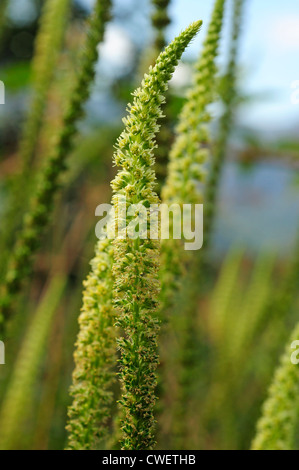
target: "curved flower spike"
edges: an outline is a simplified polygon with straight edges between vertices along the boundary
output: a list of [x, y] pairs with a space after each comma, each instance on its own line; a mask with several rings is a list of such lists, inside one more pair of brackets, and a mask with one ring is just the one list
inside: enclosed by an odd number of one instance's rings
[[[159, 293], [158, 271], [159, 267], [159, 241], [149, 239], [131, 239], [125, 238], [114, 240], [114, 264], [113, 271], [115, 282], [115, 303], [119, 312], [117, 324], [124, 332], [124, 336], [118, 340], [121, 356], [120, 363], [121, 367], [120, 376], [123, 394], [120, 402], [123, 414], [122, 427], [123, 434], [122, 449], [152, 449], [155, 443], [154, 432], [155, 421], [153, 411], [155, 403], [156, 369], [158, 363], [157, 340], [159, 325], [156, 312]], [[192, 24], [165, 49], [158, 58], [155, 65], [143, 79], [141, 87], [136, 90], [133, 102], [128, 108], [129, 115], [124, 119], [125, 129], [118, 140], [115, 156], [115, 164], [121, 167], [112, 184], [114, 193], [113, 200], [116, 216], [120, 209], [120, 201], [126, 198], [127, 205], [142, 204], [149, 215], [149, 206], [159, 201], [154, 189], [155, 184], [154, 159], [155, 137], [159, 129], [157, 122], [162, 116], [161, 106], [165, 100], [164, 95], [168, 87], [168, 82], [184, 50], [200, 28], [201, 21]], [[126, 215], [126, 227], [133, 218]]]

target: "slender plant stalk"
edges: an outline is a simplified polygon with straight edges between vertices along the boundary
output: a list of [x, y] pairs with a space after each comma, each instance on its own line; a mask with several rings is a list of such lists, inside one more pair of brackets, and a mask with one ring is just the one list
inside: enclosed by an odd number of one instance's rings
[[95, 64], [98, 58], [98, 45], [103, 39], [105, 25], [110, 16], [110, 0], [97, 0], [89, 24], [85, 45], [83, 49], [76, 83], [70, 96], [70, 100], [64, 114], [62, 126], [56, 144], [45, 165], [41, 172], [40, 179], [31, 201], [31, 208], [24, 218], [24, 223], [11, 257], [3, 287], [0, 305], [0, 327], [3, 328], [4, 322], [11, 312], [14, 297], [21, 289], [23, 281], [27, 278], [32, 268], [33, 256], [39, 246], [41, 237], [48, 222], [53, 208], [55, 195], [59, 187], [61, 174], [66, 170], [66, 159], [71, 150], [77, 122], [83, 116], [83, 106], [90, 93], [90, 87], [95, 75]]
[[111, 410], [113, 395], [110, 389], [113, 381], [113, 367], [116, 363], [115, 333], [114, 329], [115, 315], [112, 303], [112, 242], [108, 239], [98, 242], [95, 256], [91, 263], [92, 270], [84, 284], [83, 301], [83, 306], [79, 321], [80, 329], [76, 345], [75, 356], [75, 367], [71, 392], [73, 402], [68, 411], [69, 419], [67, 429], [69, 433], [68, 444], [68, 449], [77, 450], [96, 449], [96, 441], [107, 436], [107, 421], [111, 414]]
[[227, 71], [223, 80], [222, 99], [225, 109], [220, 121], [219, 130], [219, 135], [213, 151], [213, 159], [206, 186], [204, 199], [205, 203], [204, 241], [206, 254], [209, 247], [212, 233], [215, 216], [215, 212], [217, 196], [220, 180], [224, 163], [228, 140], [233, 122], [234, 112], [236, 100], [236, 91], [237, 59], [239, 44], [239, 40], [241, 29], [241, 22], [244, 6], [244, 0], [234, 0], [234, 6], [233, 23], [231, 44], [230, 48], [229, 61]]
[[153, 8], [151, 16], [151, 22], [154, 33], [153, 41], [148, 48], [142, 55], [139, 69], [141, 77], [143, 76], [145, 71], [147, 71], [150, 65], [154, 65], [156, 59], [160, 52], [163, 50], [167, 43], [165, 34], [167, 26], [169, 25], [171, 21], [169, 17], [168, 9], [171, 0], [150, 0]]
[[[123, 394], [120, 402], [122, 409], [122, 449], [127, 450], [153, 449], [155, 443], [154, 431], [155, 421], [154, 414], [156, 378], [156, 368], [159, 361], [157, 351], [157, 337], [159, 329], [157, 314], [159, 291], [158, 271], [159, 267], [159, 240], [145, 239], [117, 238], [114, 242], [114, 262], [113, 271], [115, 282], [115, 302], [119, 312], [117, 324], [124, 332], [124, 336], [117, 341], [121, 353], [120, 366], [120, 377]], [[124, 121], [126, 128], [118, 140], [114, 163], [121, 168], [112, 184], [114, 193], [113, 200], [116, 217], [120, 214], [120, 202], [125, 197], [128, 205], [141, 204], [149, 209], [149, 205], [158, 203], [158, 197], [154, 191], [155, 175], [153, 170], [154, 160], [155, 136], [159, 129], [157, 120], [162, 117], [161, 105], [165, 102], [164, 95], [167, 89], [167, 84], [184, 50], [200, 28], [202, 22], [196, 22], [189, 27], [160, 54], [155, 65], [144, 78], [141, 87], [136, 90], [133, 103], [128, 108], [129, 115]], [[127, 226], [134, 219], [127, 214], [125, 222]]]
[[155, 37], [154, 45], [155, 49], [159, 52], [166, 46], [165, 31], [166, 27], [170, 24], [170, 20], [169, 16], [168, 11], [170, 0], [152, 0], [152, 2], [155, 7], [155, 9], [151, 17], [153, 26], [156, 32]]
[[[166, 177], [169, 149], [172, 143], [173, 138], [173, 134], [171, 126], [172, 117], [171, 114], [171, 96], [168, 92], [166, 98], [166, 103], [164, 111], [165, 117], [164, 122], [157, 137], [157, 147], [155, 153], [156, 162], [155, 169], [158, 184], [157, 191], [159, 196]], [[166, 39], [165, 34], [167, 26], [170, 24], [169, 10], [170, 0], [152, 0], [154, 10], [151, 17], [155, 35], [154, 42], [152, 47], [154, 58], [154, 60], [157, 56], [166, 45]]]
[[262, 416], [257, 425], [257, 433], [252, 445], [252, 450], [293, 450], [298, 407], [299, 379], [299, 366], [292, 363], [291, 358], [292, 351], [291, 346], [294, 341], [298, 341], [299, 337], [299, 326], [297, 324], [286, 347], [285, 354], [282, 356], [280, 365], [276, 372], [272, 383], [270, 387], [268, 397], [263, 407]]
[[28, 417], [32, 408], [33, 395], [32, 391], [35, 384], [47, 340], [53, 317], [56, 311], [66, 286], [66, 277], [57, 275], [51, 282], [44, 296], [29, 328], [17, 358], [13, 371], [0, 411], [0, 450], [6, 450], [15, 449], [22, 434], [22, 425]]

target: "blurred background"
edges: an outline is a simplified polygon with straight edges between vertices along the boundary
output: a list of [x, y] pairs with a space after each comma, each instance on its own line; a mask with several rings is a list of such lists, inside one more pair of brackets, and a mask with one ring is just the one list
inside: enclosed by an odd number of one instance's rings
[[[295, 56], [299, 46], [298, 20], [299, 16], [295, 0], [287, 0], [281, 4], [277, 2], [252, 0], [247, 2], [240, 61], [240, 89], [242, 96], [232, 142], [233, 146], [222, 184], [221, 208], [215, 238], [217, 252], [227, 248], [231, 240], [246, 242], [247, 247], [254, 251], [267, 246], [288, 255], [292, 250], [299, 210], [294, 193], [296, 189], [296, 142], [298, 133], [299, 103], [295, 104], [296, 83], [299, 79]], [[114, 18], [107, 28], [98, 66], [97, 82], [94, 87], [92, 96], [87, 105], [87, 116], [82, 125], [85, 135], [100, 126], [117, 127], [124, 113], [129, 94], [134, 87], [142, 52], [151, 41], [153, 34], [150, 22], [151, 5], [149, 1], [115, 0], [114, 5]], [[7, 105], [0, 108], [1, 141], [4, 151], [13, 149], [24, 114], [30, 91], [30, 60], [32, 56], [41, 2], [33, 0], [11, 0], [8, 11], [9, 28], [2, 46], [1, 65], [1, 79], [6, 83]], [[213, 6], [213, 1], [199, 2], [195, 0], [184, 2], [173, 0], [170, 7], [171, 24], [167, 29], [168, 41], [195, 18], [201, 18], [204, 22], [202, 33], [193, 42], [187, 51], [172, 81], [171, 92], [178, 97], [184, 96], [184, 91], [191, 81], [192, 63], [197, 56], [203, 39]], [[76, 41], [80, 41], [80, 25], [92, 6], [92, 0], [76, 0], [73, 9], [73, 22], [67, 37], [74, 49]], [[228, 18], [225, 25], [219, 63], [224, 60], [229, 36], [229, 23]], [[67, 74], [66, 56], [58, 73]], [[238, 164], [234, 164], [234, 150], [239, 149]], [[217, 117], [217, 108], [213, 114]], [[253, 231], [252, 224], [257, 228]]]
[[[225, 277], [222, 270], [227, 269], [233, 279], [226, 309], [237, 314], [248, 283], [256, 283], [262, 265], [268, 274], [260, 275], [269, 282], [263, 293], [263, 300], [278, 286], [294, 256], [299, 225], [299, 151], [299, 92], [294, 94], [298, 88], [299, 13], [297, 0], [286, 0], [282, 2], [247, 0], [242, 32], [238, 76], [238, 107], [220, 188], [217, 217], [211, 253], [215, 276], [200, 303], [206, 340], [205, 349], [207, 370], [201, 371], [206, 380], [195, 386], [195, 395], [206, 397], [209, 389], [214, 399], [207, 402], [199, 433], [204, 439], [189, 436], [187, 445], [208, 448], [247, 448], [253, 435], [255, 422], [275, 365], [294, 320], [293, 314], [285, 321], [278, 320], [271, 329], [262, 330], [252, 343], [244, 344], [239, 365], [245, 376], [236, 371], [235, 399], [229, 390], [223, 391], [219, 384], [229, 369], [227, 364], [218, 370], [219, 362], [210, 351], [217, 335], [207, 318], [209, 310], [218, 311]], [[27, 291], [19, 301], [22, 318], [12, 338], [8, 339], [6, 366], [1, 368], [1, 399], [24, 334], [24, 326], [46, 295], [54, 273], [64, 272], [68, 280], [67, 287], [61, 292], [46, 351], [43, 358], [38, 383], [34, 385], [35, 404], [30, 415], [20, 428], [28, 431], [19, 438], [19, 448], [59, 449], [64, 447], [66, 411], [69, 400], [68, 390], [73, 366], [72, 353], [77, 330], [77, 317], [80, 309], [82, 281], [87, 274], [95, 243], [94, 227], [97, 221], [94, 212], [97, 205], [110, 200], [110, 183], [115, 170], [112, 166], [113, 145], [122, 128], [121, 119], [125, 114], [126, 105], [142, 74], [142, 57], [154, 38], [150, 18], [152, 7], [150, 0], [114, 0], [113, 19], [107, 27], [104, 44], [100, 45], [100, 59], [97, 65], [97, 76], [76, 143], [52, 222], [36, 261], [34, 276]], [[5, 83], [6, 105], [0, 105], [0, 216], [4, 214], [14, 178], [18, 171], [18, 145], [31, 94], [30, 62], [32, 58], [42, 0], [10, 0], [6, 16], [7, 25], [0, 46], [0, 79]], [[68, 24], [64, 49], [49, 93], [45, 123], [41, 131], [39, 153], [41, 162], [51, 143], [51, 137], [59, 125], [65, 95], [74, 78], [76, 52], [84, 37], [84, 22], [93, 5], [93, 0], [77, 0], [73, 2], [71, 20]], [[171, 115], [176, 116], [184, 101], [185, 93], [192, 80], [192, 66], [199, 54], [213, 7], [213, 0], [172, 0], [169, 12], [171, 23], [167, 29], [167, 39], [170, 40], [195, 19], [203, 19], [203, 30], [188, 49], [171, 82]], [[229, 38], [229, 26], [232, 9], [229, 1], [219, 59], [220, 72], [226, 63]], [[166, 416], [161, 426], [165, 446], [170, 446], [171, 419]], [[252, 362], [244, 372], [245, 348], [250, 348]], [[222, 109], [216, 104], [212, 110], [216, 123]], [[217, 353], [221, 358], [228, 336]], [[225, 409], [219, 424], [219, 410]], [[282, 336], [276, 337], [278, 325]], [[276, 259], [271, 266], [268, 257]], [[258, 368], [262, 356], [264, 365]], [[233, 401], [238, 402], [232, 412]]]

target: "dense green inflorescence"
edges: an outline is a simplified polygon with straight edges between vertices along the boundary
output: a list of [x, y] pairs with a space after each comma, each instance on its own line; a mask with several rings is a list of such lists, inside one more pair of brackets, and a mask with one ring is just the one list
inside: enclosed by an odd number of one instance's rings
[[40, 23], [40, 27], [35, 46], [35, 53], [32, 70], [33, 74], [33, 96], [28, 115], [26, 119], [20, 146], [20, 155], [25, 170], [29, 170], [34, 159], [34, 154], [36, 145], [45, 107], [47, 94], [54, 72], [56, 63], [61, 47], [65, 31], [66, 22], [70, 8], [71, 0], [47, 0], [44, 5]]
[[[148, 238], [117, 238], [114, 242], [114, 263], [113, 270], [115, 286], [115, 303], [119, 312], [117, 324], [124, 332], [124, 336], [117, 341], [121, 353], [120, 366], [120, 378], [122, 386], [122, 397], [120, 402], [122, 409], [122, 448], [126, 450], [152, 449], [155, 444], [154, 429], [155, 421], [153, 412], [155, 403], [156, 369], [158, 364], [157, 341], [159, 326], [156, 311], [158, 306], [159, 288], [158, 272], [159, 266], [159, 241]], [[164, 95], [167, 89], [167, 84], [184, 50], [200, 28], [202, 22], [195, 22], [183, 32], [160, 54], [155, 65], [144, 78], [141, 88], [135, 90], [133, 103], [128, 108], [129, 116], [124, 119], [126, 128], [118, 140], [114, 163], [121, 168], [112, 184], [114, 193], [113, 200], [116, 218], [119, 218], [121, 202], [126, 198], [127, 207], [134, 204], [143, 206], [150, 214], [150, 204], [158, 204], [158, 198], [154, 190], [155, 183], [154, 160], [155, 136], [159, 129], [157, 120], [162, 117], [161, 105], [165, 102]], [[137, 214], [129, 216], [127, 212], [125, 219], [127, 227]], [[122, 236], [125, 228], [118, 227]]]
[[198, 182], [203, 180], [204, 176], [203, 164], [207, 160], [208, 154], [206, 147], [209, 141], [207, 126], [211, 119], [210, 114], [207, 109], [208, 105], [215, 99], [216, 66], [215, 61], [218, 53], [221, 30], [222, 30], [225, 0], [217, 0], [214, 9], [208, 32], [203, 46], [203, 50], [195, 68], [194, 83], [187, 96], [187, 100], [180, 115], [176, 131], [176, 139], [170, 153], [170, 159], [168, 177], [162, 193], [163, 200], [168, 202], [189, 203], [197, 203], [202, 200], [202, 196], [198, 189]]
[[[215, 4], [212, 17], [204, 43], [202, 52], [196, 65], [192, 87], [187, 96], [187, 100], [181, 112], [176, 130], [176, 138], [170, 152], [168, 170], [168, 174], [165, 185], [162, 190], [162, 202], [169, 204], [197, 204], [202, 203], [202, 196], [199, 184], [205, 177], [204, 163], [208, 160], [209, 153], [208, 147], [209, 139], [208, 123], [212, 120], [207, 108], [215, 98], [216, 76], [217, 67], [215, 62], [218, 52], [224, 14], [225, 0], [217, 0]], [[179, 240], [172, 240], [170, 244], [169, 240], [162, 245], [163, 264], [162, 281], [162, 303], [167, 307], [172, 294], [177, 286], [176, 279], [182, 275], [181, 245]]]
[[[180, 115], [176, 133], [176, 139], [170, 153], [170, 159], [166, 184], [162, 191], [162, 201], [171, 204], [199, 204], [203, 202], [205, 208], [207, 203], [202, 192], [202, 185], [206, 178], [206, 171], [205, 166], [208, 162], [210, 153], [210, 141], [209, 124], [212, 118], [208, 106], [216, 100], [217, 78], [217, 71], [216, 60], [219, 49], [226, 2], [222, 0], [216, 0], [202, 52], [196, 65], [193, 86], [188, 93], [187, 100]], [[193, 412], [194, 402], [194, 388], [195, 378], [200, 372], [200, 359], [198, 355], [198, 343], [200, 334], [196, 314], [196, 302], [198, 298], [198, 292], [204, 281], [202, 270], [202, 252], [196, 253], [191, 257], [189, 252], [182, 252], [181, 240], [172, 240], [162, 245], [163, 269], [161, 273], [162, 289], [161, 294], [162, 318], [168, 318], [165, 314], [169, 310], [173, 303], [175, 292], [186, 282], [195, 287], [189, 288], [190, 302], [190, 307], [182, 306], [184, 313], [173, 319], [179, 332], [179, 337], [177, 379], [178, 390], [174, 418], [173, 432], [176, 448], [187, 449], [189, 432], [187, 416]], [[206, 214], [204, 210], [204, 227]]]
[[295, 431], [298, 414], [299, 373], [299, 368], [298, 364], [294, 364], [291, 359], [292, 350], [291, 347], [294, 341], [298, 342], [299, 334], [299, 325], [297, 325], [293, 332], [284, 354], [281, 360], [281, 364], [275, 374], [273, 382], [269, 390], [269, 394], [268, 398], [263, 406], [263, 411], [262, 416], [257, 425], [257, 433], [252, 445], [252, 450], [293, 450]]
[[41, 172], [39, 181], [31, 202], [31, 208], [25, 216], [23, 227], [11, 257], [6, 277], [2, 291], [0, 307], [0, 324], [2, 328], [6, 318], [10, 313], [15, 295], [20, 291], [23, 282], [30, 272], [34, 255], [40, 243], [40, 239], [52, 213], [55, 195], [59, 187], [61, 175], [66, 168], [66, 159], [72, 147], [73, 138], [76, 133], [76, 124], [83, 114], [83, 106], [90, 93], [90, 86], [95, 76], [95, 65], [98, 58], [98, 44], [102, 41], [106, 22], [110, 17], [110, 0], [97, 0], [89, 22], [86, 40], [79, 64], [77, 79], [71, 94], [69, 103], [64, 114], [62, 126], [55, 145]]
[[108, 418], [110, 418], [113, 395], [110, 389], [113, 379], [113, 367], [116, 363], [115, 352], [115, 337], [114, 326], [115, 316], [112, 301], [112, 245], [110, 239], [98, 241], [95, 256], [91, 262], [91, 271], [87, 279], [84, 283], [83, 300], [83, 305], [79, 320], [80, 328], [76, 344], [75, 357], [75, 369], [73, 373], [73, 383], [71, 389], [73, 402], [68, 411], [69, 422], [67, 428], [69, 434], [68, 449], [78, 450], [95, 449], [97, 440], [106, 436]]

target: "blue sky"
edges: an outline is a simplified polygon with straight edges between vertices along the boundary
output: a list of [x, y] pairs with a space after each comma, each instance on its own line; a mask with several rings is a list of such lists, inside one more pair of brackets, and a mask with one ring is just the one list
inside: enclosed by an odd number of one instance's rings
[[[258, 99], [249, 107], [245, 111], [241, 117], [244, 124], [256, 130], [267, 132], [274, 136], [280, 132], [294, 131], [299, 124], [299, 105], [292, 104], [291, 97], [294, 91], [291, 87], [293, 82], [299, 81], [299, 5], [298, 0], [245, 0], [246, 5], [241, 46], [240, 62], [244, 71], [242, 86], [245, 92], [258, 95]], [[168, 36], [169, 40], [190, 23], [196, 19], [201, 19], [205, 22], [201, 33], [189, 48], [187, 55], [196, 58], [200, 50], [200, 45], [204, 37], [213, 6], [215, 0], [172, 0], [170, 11], [172, 23], [168, 30]], [[226, 50], [232, 7], [232, 0], [228, 0], [228, 7], [222, 44], [222, 51]], [[141, 23], [140, 28], [142, 39], [146, 33]], [[84, 3], [91, 5], [94, 0], [80, 0]], [[130, 3], [130, 0], [121, 0], [121, 4]], [[144, 3], [140, 0], [140, 7], [144, 9]]]
[[[243, 118], [244, 122], [249, 126], [274, 133], [291, 129], [299, 125], [299, 105], [292, 104], [291, 99], [292, 90], [291, 85], [295, 80], [299, 80], [299, 0], [247, 0], [246, 3], [240, 59], [242, 65], [245, 69], [243, 87], [245, 91], [260, 95], [260, 99], [249, 108], [246, 108], [246, 114]], [[188, 53], [196, 56], [200, 41], [204, 35], [212, 10], [213, 0], [173, 0], [171, 11], [173, 22], [170, 31], [170, 37], [196, 18], [201, 18], [204, 22], [203, 33], [193, 44]], [[228, 34], [228, 18], [227, 16], [224, 37], [224, 45]], [[230, 10], [233, 2], [229, 1]]]

